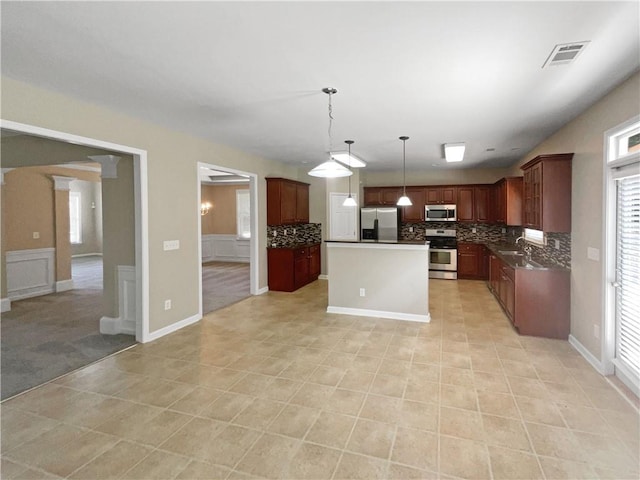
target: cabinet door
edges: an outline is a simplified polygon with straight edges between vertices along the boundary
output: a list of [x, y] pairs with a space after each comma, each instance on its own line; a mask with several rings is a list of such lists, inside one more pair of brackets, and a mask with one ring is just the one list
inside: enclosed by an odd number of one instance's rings
[[381, 188], [381, 199], [383, 205], [396, 205], [398, 200], [401, 195], [401, 189], [393, 187], [391, 188]]
[[457, 273], [459, 278], [474, 278], [478, 276], [479, 259], [478, 252], [478, 245], [458, 243]]
[[425, 188], [425, 196], [426, 204], [431, 205], [438, 204], [442, 203], [442, 189], [439, 187], [434, 187], [430, 188]]
[[510, 319], [516, 324], [514, 313], [515, 313], [515, 285], [513, 280], [505, 273], [504, 281], [504, 285], [505, 297], [504, 306]]
[[478, 275], [480, 278], [485, 280], [488, 279], [489, 273], [489, 251], [484, 245], [480, 245], [478, 255], [479, 259], [478, 270]]
[[309, 223], [309, 187], [306, 185], [296, 185], [296, 221], [299, 223]]
[[365, 187], [363, 196], [364, 198], [364, 206], [375, 206], [382, 205], [381, 192], [380, 188], [374, 187]]
[[459, 187], [458, 190], [457, 213], [457, 220], [459, 221], [466, 222], [464, 221], [470, 222], [474, 221], [474, 187]]
[[457, 189], [454, 187], [443, 187], [441, 190], [441, 203], [446, 204], [456, 204], [457, 196]]
[[308, 252], [307, 248], [296, 250], [294, 256], [294, 285], [296, 289], [307, 284], [309, 280], [309, 265]]
[[499, 296], [499, 289], [501, 270], [501, 261], [493, 254], [489, 256], [489, 276], [490, 284], [491, 288], [495, 294]]
[[402, 219], [406, 222], [420, 222], [424, 221], [425, 205], [425, 188], [416, 188], [412, 187], [406, 189], [407, 195], [410, 199], [413, 205], [402, 207]]
[[489, 197], [490, 187], [486, 186], [480, 186], [474, 188], [474, 201], [475, 221], [482, 223], [487, 223], [489, 220]]
[[297, 210], [296, 206], [297, 202], [297, 188], [296, 184], [284, 181], [281, 184], [281, 222], [284, 224], [291, 224], [296, 223], [297, 217]]
[[310, 281], [317, 279], [320, 274], [321, 266], [320, 245], [314, 245], [309, 248], [309, 277]]
[[531, 211], [532, 217], [532, 224], [533, 228], [540, 229], [542, 228], [541, 222], [542, 208], [542, 173], [543, 163], [539, 163], [531, 168], [531, 185], [532, 207]]
[[495, 196], [495, 221], [498, 223], [506, 223], [505, 212], [505, 182], [501, 181], [500, 183], [496, 185]]

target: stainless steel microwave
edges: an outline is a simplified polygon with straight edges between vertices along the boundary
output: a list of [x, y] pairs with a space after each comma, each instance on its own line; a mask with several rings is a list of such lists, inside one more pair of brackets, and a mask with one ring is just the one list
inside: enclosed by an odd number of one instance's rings
[[439, 222], [448, 221], [456, 221], [457, 218], [456, 213], [456, 204], [451, 204], [447, 205], [425, 205], [425, 221], [441, 221]]

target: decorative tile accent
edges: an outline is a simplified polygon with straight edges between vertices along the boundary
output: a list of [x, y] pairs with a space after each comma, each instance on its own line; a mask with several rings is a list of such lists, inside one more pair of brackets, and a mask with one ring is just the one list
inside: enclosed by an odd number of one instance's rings
[[[421, 222], [419, 223], [402, 223], [400, 234], [401, 240], [425, 240], [425, 229], [455, 229], [457, 241], [462, 242], [496, 243], [503, 244], [513, 244], [518, 237], [522, 235], [523, 231], [522, 227], [482, 224], [477, 224], [454, 222]], [[532, 245], [532, 257], [549, 261], [567, 268], [571, 268], [571, 233], [547, 233], [547, 245], [543, 247]], [[560, 249], [555, 249], [555, 240], [560, 241]], [[413, 227], [413, 232], [409, 231]]]
[[309, 224], [283, 225], [271, 226], [267, 226], [267, 245], [274, 248], [279, 248], [288, 247], [300, 244], [322, 243], [322, 225], [318, 223], [311, 223]]

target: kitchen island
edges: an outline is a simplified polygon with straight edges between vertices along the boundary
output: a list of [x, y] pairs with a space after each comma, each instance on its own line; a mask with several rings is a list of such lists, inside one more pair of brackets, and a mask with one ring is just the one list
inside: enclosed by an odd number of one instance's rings
[[327, 241], [328, 299], [327, 312], [343, 314], [396, 319], [423, 322], [430, 322], [428, 291], [429, 245], [423, 242], [342, 242]]

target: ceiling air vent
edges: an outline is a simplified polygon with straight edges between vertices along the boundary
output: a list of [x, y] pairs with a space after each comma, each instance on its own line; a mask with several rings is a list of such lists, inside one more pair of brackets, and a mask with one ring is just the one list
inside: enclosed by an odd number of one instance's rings
[[565, 65], [574, 61], [586, 47], [590, 41], [584, 41], [582, 42], [578, 42], [567, 44], [562, 44], [556, 45], [542, 67], [545, 68], [550, 66]]

